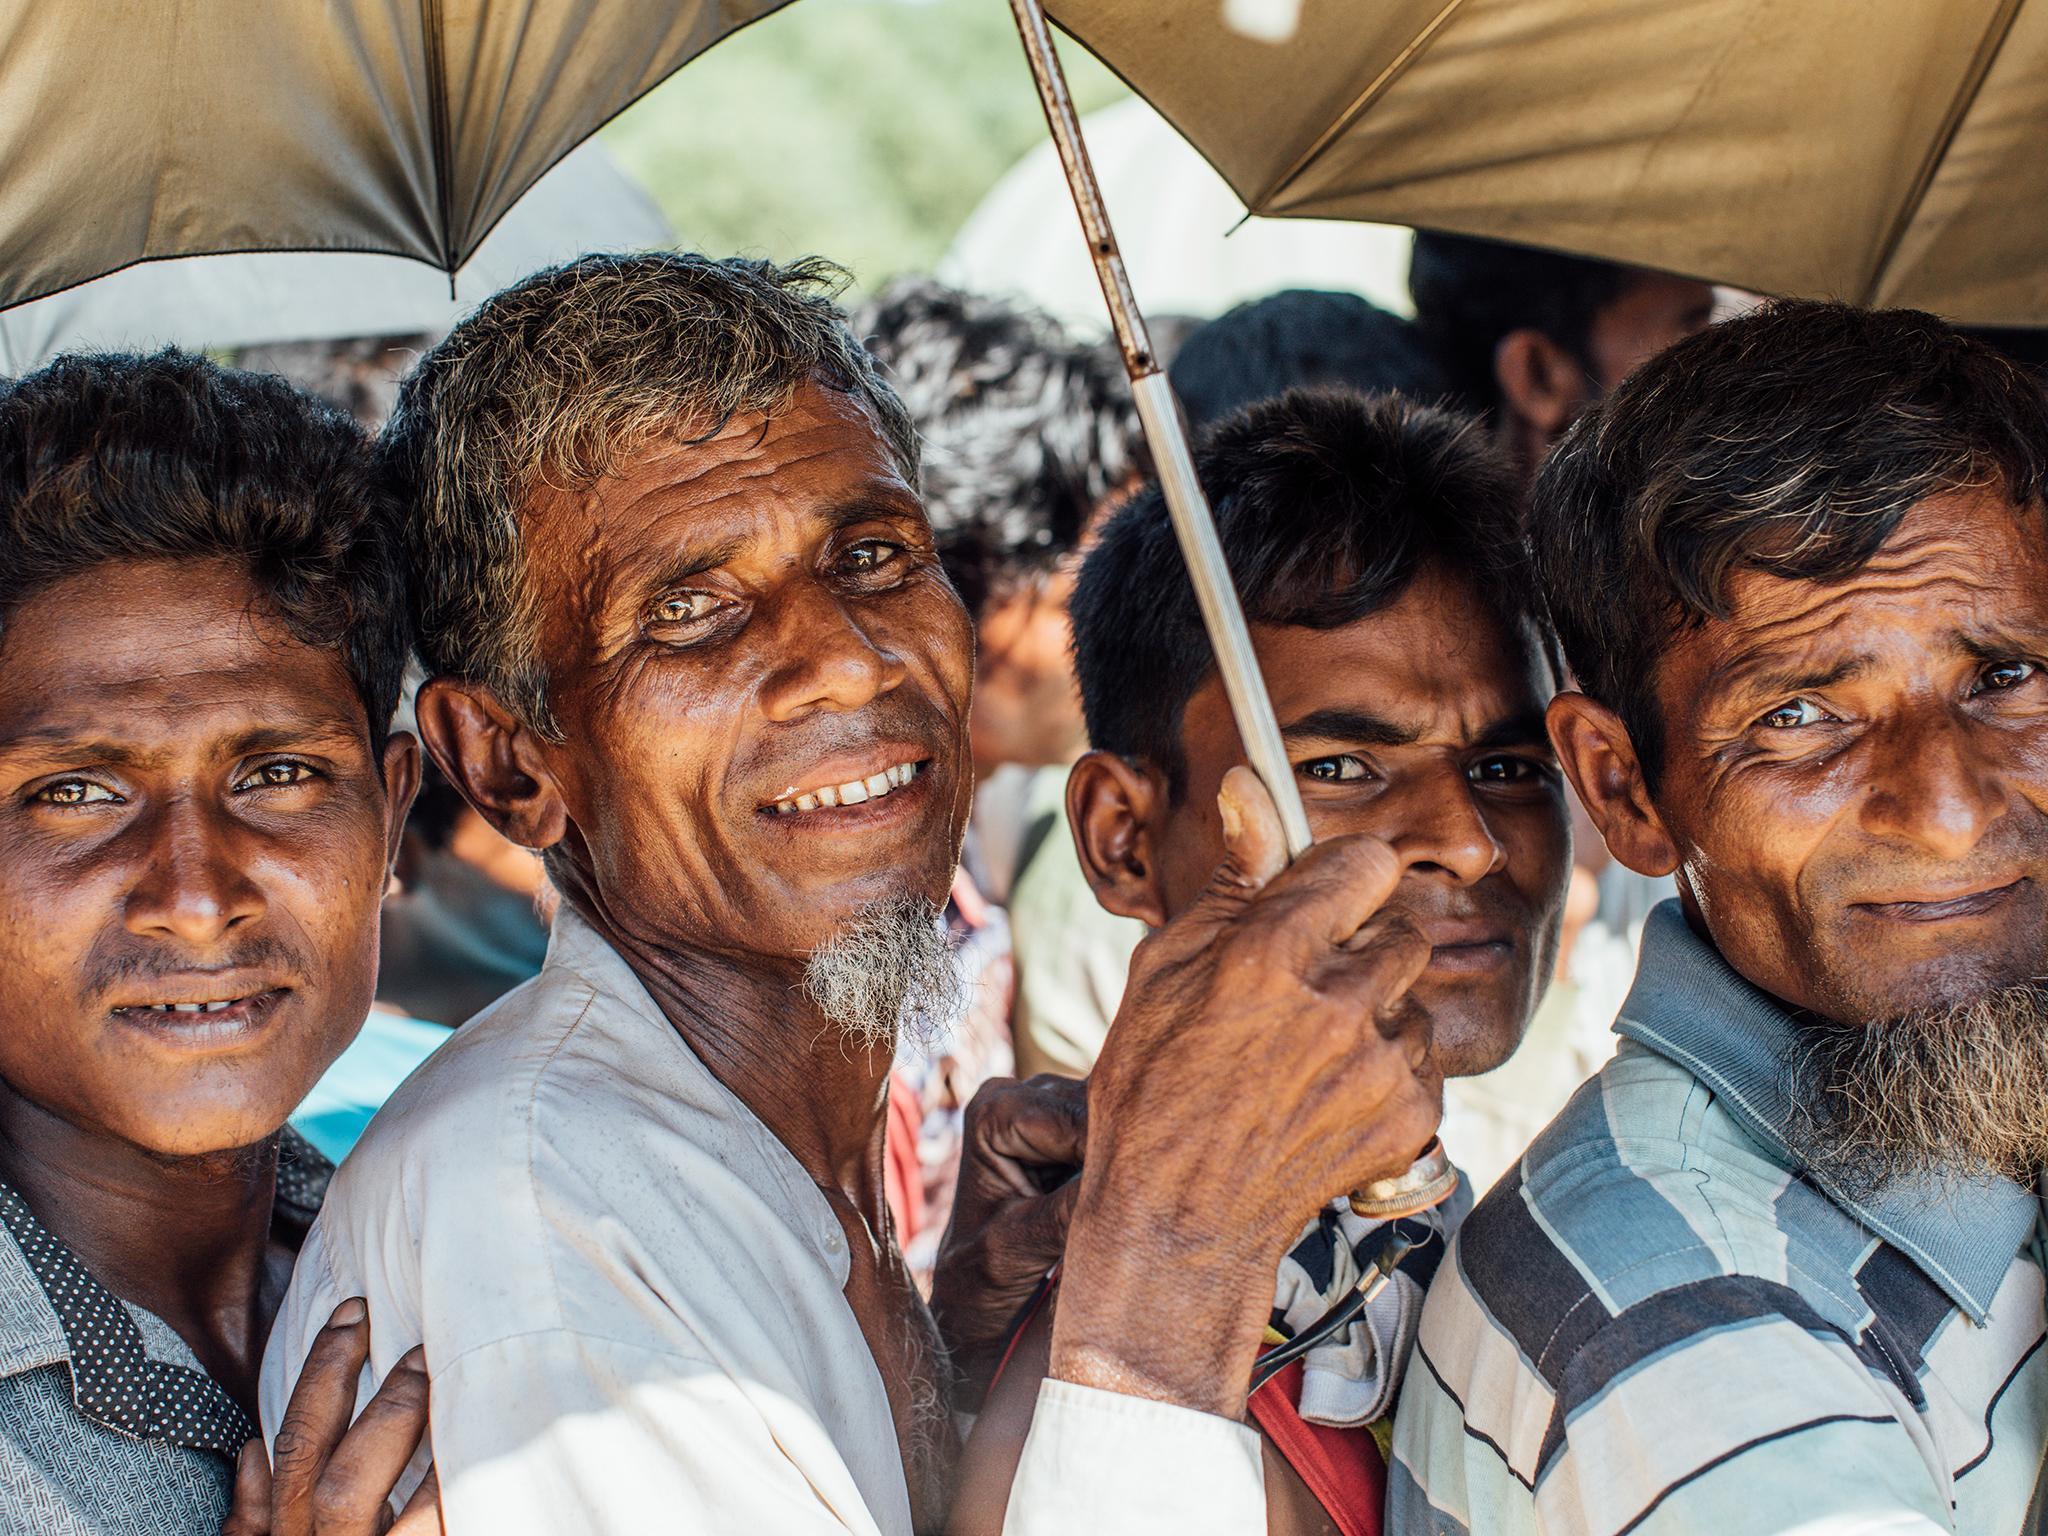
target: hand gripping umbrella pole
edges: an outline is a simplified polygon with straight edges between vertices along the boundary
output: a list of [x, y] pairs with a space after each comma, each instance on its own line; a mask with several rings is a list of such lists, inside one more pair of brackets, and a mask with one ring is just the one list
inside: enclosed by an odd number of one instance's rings
[[[1277, 807], [1290, 859], [1301, 855], [1312, 843], [1305, 812], [1205, 494], [1195, 473], [1185, 424], [1166, 377], [1151, 348], [1147, 327], [1130, 285], [1041, 1], [1010, 0], [1011, 8], [1089, 249], [1177, 539], [1187, 566], [1230, 707], [1247, 756]], [[1360, 1215], [1389, 1218], [1430, 1208], [1455, 1189], [1457, 1175], [1435, 1139], [1408, 1173], [1353, 1192], [1350, 1202]]]

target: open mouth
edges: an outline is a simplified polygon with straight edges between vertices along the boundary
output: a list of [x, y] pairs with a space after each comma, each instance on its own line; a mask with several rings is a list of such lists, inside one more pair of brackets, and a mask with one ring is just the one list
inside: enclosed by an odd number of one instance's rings
[[111, 1011], [116, 1019], [144, 1030], [161, 1040], [192, 1046], [227, 1043], [249, 1036], [273, 1016], [289, 989], [281, 986], [227, 996], [140, 1000], [116, 1005]]
[[929, 759], [894, 764], [863, 777], [791, 794], [764, 807], [771, 814], [785, 816], [858, 805], [883, 798], [911, 784], [928, 766]]

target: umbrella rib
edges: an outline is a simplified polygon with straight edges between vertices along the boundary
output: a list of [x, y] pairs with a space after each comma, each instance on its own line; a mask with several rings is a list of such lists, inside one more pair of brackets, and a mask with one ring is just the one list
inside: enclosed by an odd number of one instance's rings
[[1973, 107], [2014, 26], [2021, 0], [2001, 0], [1972, 59], [1970, 70], [1952, 104], [1881, 247], [1859, 302], [1874, 306], [1889, 269], [1921, 209], [1942, 164]]
[[1247, 207], [1255, 213], [1268, 212], [1272, 200], [1288, 187], [1343, 134], [1409, 68], [1466, 0], [1447, 0], [1438, 13], [1416, 33], [1325, 131]]
[[421, 15], [427, 55], [430, 139], [442, 267], [450, 276], [451, 299], [454, 289], [455, 263], [449, 176], [451, 130], [449, 120], [440, 0], [421, 0]]

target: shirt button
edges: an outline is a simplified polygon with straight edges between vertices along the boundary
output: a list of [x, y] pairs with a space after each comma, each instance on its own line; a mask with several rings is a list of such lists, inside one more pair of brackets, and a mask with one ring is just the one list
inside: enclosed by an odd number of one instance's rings
[[845, 1246], [843, 1238], [840, 1232], [835, 1229], [827, 1231], [824, 1237], [824, 1248], [827, 1253], [836, 1256], [843, 1252]]

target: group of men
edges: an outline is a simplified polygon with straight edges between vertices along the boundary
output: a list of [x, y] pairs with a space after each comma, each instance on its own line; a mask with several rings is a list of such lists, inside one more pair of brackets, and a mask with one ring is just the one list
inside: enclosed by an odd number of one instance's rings
[[[888, 1081], [901, 1035], [953, 1010], [941, 924], [974, 792], [974, 633], [923, 506], [913, 419], [834, 305], [830, 267], [654, 255], [584, 258], [498, 294], [416, 364], [379, 438], [279, 381], [180, 355], [68, 357], [0, 392], [0, 1426], [0, 1527], [31, 1532], [1257, 1532], [1996, 1532], [2039, 1528], [2048, 1413], [2042, 1186], [2048, 1119], [2048, 399], [2026, 373], [1926, 315], [1772, 304], [1641, 359], [1589, 333], [1550, 355], [1516, 330], [1495, 344], [1501, 430], [1400, 395], [1297, 391], [1223, 416], [1197, 455], [1318, 843], [1289, 865], [1271, 801], [1243, 760], [1157, 489], [1141, 487], [1094, 532], [1068, 604], [1089, 748], [1065, 788], [1078, 863], [1101, 905], [1149, 929], [1086, 1087], [998, 1082], [979, 1098], [928, 1308], [901, 1256], [885, 1199]], [[459, 1028], [393, 1096], [337, 1172], [283, 1126], [369, 1010], [382, 899], [425, 752], [485, 823], [541, 857], [560, 902], [542, 972]], [[1261, 1349], [1301, 1337], [1390, 1250], [1345, 1194], [1404, 1170], [1436, 1129], [1442, 1078], [1492, 1069], [1513, 1052], [1550, 978], [1572, 861], [1569, 792], [1623, 865], [1679, 888], [1651, 918], [1616, 1054], [1483, 1200], [1454, 1196], [1354, 1326], [1254, 1391]], [[1545, 400], [1572, 426], [1523, 493]], [[1608, 295], [1648, 307], [1698, 301], [1657, 279]], [[417, 738], [391, 724], [415, 655]]]

